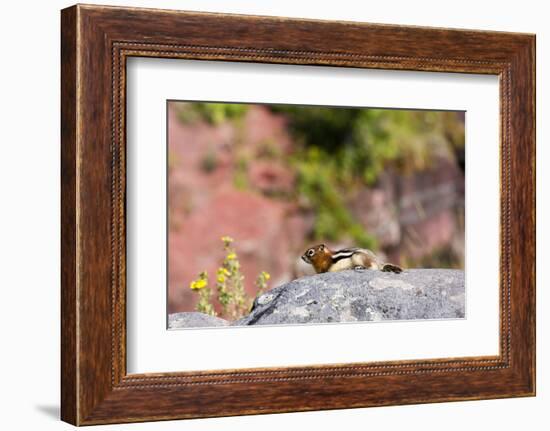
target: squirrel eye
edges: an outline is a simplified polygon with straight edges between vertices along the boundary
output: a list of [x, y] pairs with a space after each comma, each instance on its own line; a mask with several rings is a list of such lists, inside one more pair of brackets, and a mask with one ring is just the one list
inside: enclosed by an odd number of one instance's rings
[[311, 249], [307, 251], [307, 256], [311, 257], [312, 256], [314, 255], [314, 251], [315, 250]]

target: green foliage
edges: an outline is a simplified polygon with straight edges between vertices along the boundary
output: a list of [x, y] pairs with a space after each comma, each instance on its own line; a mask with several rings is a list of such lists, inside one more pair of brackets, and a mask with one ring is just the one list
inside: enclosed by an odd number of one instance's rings
[[316, 216], [313, 231], [313, 239], [321, 241], [335, 241], [349, 236], [359, 246], [371, 248], [376, 248], [376, 241], [353, 217], [348, 208], [337, 178], [338, 173], [334, 168], [332, 160], [314, 147], [305, 152], [305, 157], [298, 157], [294, 161], [298, 171], [298, 193], [302, 196], [306, 197], [308, 205], [315, 210]]
[[316, 215], [313, 235], [315, 239], [335, 241], [347, 237], [353, 239], [358, 245], [376, 248], [376, 242], [353, 217], [348, 209], [347, 200], [359, 189], [375, 184], [382, 172], [387, 169], [395, 169], [403, 173], [411, 173], [429, 168], [435, 155], [451, 156], [464, 145], [464, 128], [454, 112], [316, 107], [304, 107], [288, 105], [272, 106], [273, 111], [285, 114], [289, 119], [291, 130], [300, 146], [292, 159], [298, 173], [298, 193]]
[[[350, 211], [351, 203], [360, 190], [375, 185], [383, 171], [392, 170], [405, 174], [429, 169], [435, 159], [441, 157], [455, 158], [464, 166], [464, 122], [460, 121], [456, 112], [363, 108], [342, 108], [311, 106], [271, 105], [272, 110], [285, 116], [294, 139], [295, 144], [291, 155], [283, 154], [276, 142], [269, 138], [259, 142], [255, 154], [249, 154], [243, 144], [247, 139], [243, 120], [249, 105], [225, 103], [181, 103], [178, 113], [180, 120], [186, 123], [204, 121], [215, 126], [231, 120], [235, 132], [232, 145], [235, 156], [233, 178], [234, 186], [239, 190], [250, 189], [248, 172], [250, 162], [255, 158], [277, 161], [291, 167], [297, 178], [295, 200], [316, 216], [310, 238], [321, 241], [353, 241], [356, 245], [371, 248], [377, 248], [376, 239], [370, 235]], [[201, 162], [202, 169], [208, 173], [217, 168], [218, 162], [214, 153], [207, 153]]]
[[218, 125], [229, 120], [237, 120], [243, 118], [247, 111], [248, 106], [244, 104], [218, 103], [213, 103], [197, 102], [195, 103], [190, 103], [182, 104], [178, 112], [178, 116], [181, 121], [186, 124], [193, 123], [202, 120], [214, 125]]
[[335, 178], [340, 184], [349, 185], [358, 179], [367, 184], [373, 184], [384, 169], [393, 166], [405, 172], [411, 172], [428, 168], [438, 147], [449, 149], [449, 145], [458, 147], [464, 145], [464, 129], [456, 119], [457, 114], [453, 112], [377, 109], [310, 107], [306, 109], [295, 106], [274, 106], [275, 111], [285, 113], [290, 119], [292, 131], [305, 149], [314, 148], [319, 152], [309, 159], [310, 163], [324, 163], [329, 159], [336, 172]]

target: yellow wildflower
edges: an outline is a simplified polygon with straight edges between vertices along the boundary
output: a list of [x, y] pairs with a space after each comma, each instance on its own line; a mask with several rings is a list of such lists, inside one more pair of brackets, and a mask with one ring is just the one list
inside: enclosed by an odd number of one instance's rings
[[270, 275], [270, 274], [264, 271], [263, 274], [263, 275], [265, 279], [265, 280], [269, 280], [271, 276]]
[[197, 279], [199, 280], [192, 281], [190, 284], [190, 288], [193, 290], [198, 290], [202, 289], [207, 286], [207, 281], [204, 279]]
[[228, 254], [227, 257], [228, 260], [235, 260], [237, 257], [236, 253], [232, 252]]
[[233, 242], [234, 240], [234, 239], [228, 236], [223, 236], [222, 238], [221, 236], [221, 240], [226, 244], [229, 244]]
[[218, 274], [217, 279], [218, 283], [223, 283], [225, 282], [225, 278], [224, 274]]

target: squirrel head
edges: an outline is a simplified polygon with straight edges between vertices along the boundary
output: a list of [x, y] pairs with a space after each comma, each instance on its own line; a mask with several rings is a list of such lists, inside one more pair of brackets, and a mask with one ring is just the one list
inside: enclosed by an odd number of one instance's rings
[[[328, 265], [330, 265], [331, 257], [331, 252], [325, 244], [321, 244], [316, 246], [309, 248], [301, 257], [303, 261], [314, 266], [316, 270], [324, 270], [328, 269]], [[325, 269], [325, 265], [327, 268]]]

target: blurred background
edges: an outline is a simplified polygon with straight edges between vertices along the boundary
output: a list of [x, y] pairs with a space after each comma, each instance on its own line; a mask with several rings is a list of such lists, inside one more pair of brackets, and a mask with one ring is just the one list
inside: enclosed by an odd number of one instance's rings
[[464, 125], [464, 112], [325, 107], [313, 106], [205, 103], [170, 101], [168, 108], [168, 312], [193, 311], [198, 297], [189, 287], [200, 271], [208, 271], [213, 278], [224, 257], [221, 236], [232, 236], [244, 278], [245, 289], [253, 296], [257, 290], [253, 283], [261, 270], [270, 273], [269, 288], [313, 271], [298, 258], [308, 247], [322, 242], [334, 248], [357, 246], [370, 248], [388, 261], [407, 267], [464, 268]]

